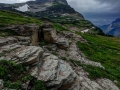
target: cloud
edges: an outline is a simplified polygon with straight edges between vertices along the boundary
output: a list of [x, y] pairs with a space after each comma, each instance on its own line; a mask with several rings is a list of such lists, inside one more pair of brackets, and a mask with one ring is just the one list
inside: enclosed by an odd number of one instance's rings
[[[71, 0], [67, 0], [69, 4], [75, 8], [77, 10], [81, 12], [99, 12], [100, 9], [104, 10], [102, 11], [106, 10], [110, 10], [111, 9], [107, 6], [110, 4], [104, 3], [100, 4], [97, 0], [75, 0], [77, 1]], [[104, 8], [106, 9], [101, 9]]]
[[104, 24], [108, 24], [115, 20], [116, 18], [120, 18], [120, 0], [67, 0], [69, 4], [70, 5], [77, 11], [83, 14], [84, 17], [89, 20], [93, 22], [93, 24], [98, 25], [98, 26]]
[[29, 1], [35, 1], [33, 0], [0, 0], [0, 3], [9, 3], [10, 4], [15, 3], [19, 3]]

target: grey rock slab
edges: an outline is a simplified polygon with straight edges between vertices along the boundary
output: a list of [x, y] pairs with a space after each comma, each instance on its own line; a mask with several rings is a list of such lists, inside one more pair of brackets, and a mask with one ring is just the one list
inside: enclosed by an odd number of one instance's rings
[[0, 37], [0, 47], [6, 45], [11, 44], [17, 42], [17, 39], [13, 37]]
[[32, 68], [30, 73], [31, 73], [32, 76], [37, 77], [38, 80], [42, 80], [42, 81], [46, 82], [47, 87], [49, 87], [53, 86], [57, 89], [58, 88], [62, 85], [64, 84], [73, 83], [75, 78], [76, 78], [76, 75], [71, 66], [66, 62], [60, 59], [56, 56], [48, 53], [44, 53], [43, 55], [43, 59], [42, 57], [41, 61], [37, 67]]
[[29, 37], [19, 36], [15, 36], [15, 38], [17, 38], [19, 42], [18, 43], [22, 45], [29, 45], [31, 41], [31, 38]]
[[15, 43], [13, 44], [7, 45], [0, 47], [0, 53], [7, 52], [11, 52], [9, 51], [14, 50], [21, 47], [22, 46], [17, 43]]
[[13, 61], [17, 61], [17, 63], [28, 64], [26, 65], [32, 64], [38, 62], [40, 57], [41, 57], [43, 53], [43, 49], [41, 47], [33, 46], [28, 46], [23, 50], [19, 51], [14, 55], [12, 59]]
[[104, 78], [102, 79], [97, 79], [97, 83], [103, 87], [104, 89], [105, 90], [120, 90], [115, 84], [115, 82], [114, 84], [111, 80]]

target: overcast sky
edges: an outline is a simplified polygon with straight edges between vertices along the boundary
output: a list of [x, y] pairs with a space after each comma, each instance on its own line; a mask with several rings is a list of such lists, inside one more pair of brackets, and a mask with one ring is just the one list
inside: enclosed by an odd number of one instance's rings
[[[69, 4], [70, 5], [77, 11], [83, 14], [83, 16], [87, 19], [91, 21], [96, 25], [110, 24], [108, 23], [110, 23], [117, 18], [120, 18], [120, 0], [67, 0]], [[0, 0], [0, 3], [16, 3], [28, 1], [29, 0]]]
[[93, 22], [95, 25], [99, 25], [108, 24], [115, 20], [116, 18], [120, 18], [120, 0], [67, 0], [70, 5], [75, 8], [75, 10], [82, 13], [86, 19], [87, 19]]

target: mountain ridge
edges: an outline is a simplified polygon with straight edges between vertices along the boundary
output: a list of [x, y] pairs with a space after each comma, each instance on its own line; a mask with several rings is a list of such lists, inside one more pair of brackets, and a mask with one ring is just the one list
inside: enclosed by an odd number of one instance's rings
[[117, 37], [120, 37], [120, 18], [118, 18], [110, 24], [101, 26], [100, 27], [103, 31], [105, 34]]
[[50, 19], [51, 19], [50, 16], [52, 15], [54, 19], [54, 17], [58, 18], [56, 16], [64, 17], [64, 16], [68, 17], [67, 16], [72, 18], [75, 19], [80, 19], [78, 20], [84, 19], [83, 15], [77, 12], [69, 5], [68, 4], [66, 0], [38, 0], [36, 1], [29, 1], [25, 3], [19, 3], [8, 5], [10, 4], [1, 4], [0, 9], [9, 10], [15, 11], [16, 10], [27, 13], [28, 14], [35, 17], [39, 18], [44, 17]]
[[[44, 0], [46, 1], [42, 0], [38, 0], [36, 1], [29, 1], [25, 3], [19, 3], [8, 5], [10, 4], [2, 4], [0, 7], [1, 10], [8, 10], [21, 13], [25, 15], [31, 16], [39, 19], [44, 18], [48, 19], [53, 22], [63, 24], [70, 24], [70, 23], [75, 25], [78, 28], [82, 28], [83, 26], [83, 31], [84, 33], [84, 29], [85, 31], [87, 26], [90, 29], [86, 31], [90, 33], [98, 33], [103, 35], [104, 33], [100, 29], [93, 25], [90, 21], [86, 20], [85, 19], [83, 15], [75, 11], [74, 8], [73, 8], [69, 5], [68, 4], [66, 0]], [[92, 30], [94, 29], [93, 27], [97, 28], [96, 30]], [[78, 27], [79, 25], [81, 26], [79, 27]], [[79, 24], [83, 24], [81, 25]]]

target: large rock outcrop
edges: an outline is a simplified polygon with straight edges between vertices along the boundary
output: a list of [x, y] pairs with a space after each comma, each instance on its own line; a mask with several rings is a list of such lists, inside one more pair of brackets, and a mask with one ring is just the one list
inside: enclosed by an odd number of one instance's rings
[[11, 30], [12, 33], [13, 31], [16, 35], [21, 36], [26, 36], [24, 37], [28, 36], [27, 37], [29, 36], [31, 38], [30, 43], [31, 41], [31, 45], [37, 45], [38, 43], [38, 34], [39, 26], [35, 24], [28, 24], [26, 25], [14, 25], [3, 28], [0, 28], [0, 30], [4, 30], [2, 31], [7, 30]]
[[[18, 40], [18, 38], [12, 38], [12, 40], [15, 40], [15, 42], [10, 42], [8, 46], [8, 43], [1, 44], [4, 45], [0, 47], [0, 53], [4, 53], [4, 55], [0, 57], [0, 61], [1, 59], [1, 57], [3, 57], [2, 59], [5, 59], [13, 61], [17, 63], [18, 64], [20, 63], [30, 67], [27, 69], [29, 69], [30, 74], [39, 80], [40, 80], [44, 81], [47, 88], [49, 88], [49, 90], [120, 90], [111, 80], [107, 79], [102, 79], [92, 80], [88, 78], [88, 73], [83, 70], [82, 67], [75, 65], [77, 64], [72, 63], [69, 61], [65, 61], [50, 53], [45, 53], [42, 48], [37, 46], [33, 46], [21, 45], [21, 44], [17, 42]], [[3, 83], [4, 82], [0, 81], [0, 88], [3, 88]], [[9, 41], [7, 38], [5, 39], [8, 41]], [[3, 37], [2, 39], [4, 39]], [[11, 41], [11, 39], [9, 40]], [[65, 51], [64, 49], [63, 51]], [[70, 52], [72, 52], [71, 50]], [[23, 83], [22, 85], [24, 85]]]
[[[10, 60], [16, 62], [17, 64], [21, 64], [20, 63], [28, 65], [31, 64], [38, 62], [40, 57], [41, 57], [43, 53], [43, 49], [39, 47], [35, 46], [30, 46], [26, 45], [26, 42], [24, 46], [22, 42], [22, 46], [21, 43], [19, 43], [21, 39], [23, 40], [23, 37], [18, 37], [16, 38], [12, 37], [8, 37], [6, 38], [1, 38], [0, 40], [1, 40], [1, 44], [5, 46], [1, 46], [0, 49], [0, 60], [4, 59], [5, 60]], [[27, 39], [28, 40], [27, 36], [26, 38], [25, 36], [24, 39]], [[7, 40], [2, 42], [2, 40], [6, 39], [4, 40]]]
[[[103, 78], [99, 78], [95, 80], [90, 79], [88, 76], [89, 74], [84, 70], [82, 66], [79, 66], [74, 62], [69, 61], [72, 60], [79, 62], [84, 65], [85, 64], [90, 65], [104, 69], [106, 69], [100, 64], [102, 63], [92, 61], [87, 59], [83, 53], [78, 48], [76, 44], [78, 41], [81, 42], [87, 43], [87, 41], [80, 36], [75, 34], [76, 33], [68, 32], [56, 32], [56, 31], [52, 25], [53, 24], [46, 23], [48, 24], [42, 24], [40, 27], [36, 26], [21, 26], [24, 28], [20, 29], [11, 28], [11, 30], [18, 32], [20, 30], [19, 36], [0, 37], [0, 60], [4, 59], [6, 60], [10, 60], [18, 64], [22, 64], [26, 66], [29, 71], [30, 74], [38, 80], [42, 80], [45, 84], [48, 89], [49, 90], [120, 90], [115, 84], [115, 83], [108, 79]], [[32, 46], [37, 44], [40, 40], [44, 40], [49, 43], [42, 47], [36, 46]], [[27, 88], [29, 83], [32, 81], [27, 82], [21, 84], [22, 88]], [[0, 84], [0, 89], [3, 88], [3, 82], [1, 79]]]
[[[49, 53], [44, 53], [43, 56], [40, 61], [38, 65], [38, 66], [33, 67], [31, 70], [31, 72], [30, 72], [32, 76], [36, 77], [38, 80], [42, 80], [42, 81], [46, 82], [46, 86], [50, 88], [52, 89], [50, 90], [53, 90], [53, 88], [50, 87], [54, 87], [54, 89], [55, 90], [59, 88], [63, 88], [65, 89], [63, 90], [68, 90], [75, 82], [76, 84], [77, 79], [76, 81], [76, 75], [71, 66], [66, 62], [60, 59], [56, 56]], [[62, 90], [64, 89], [60, 89]], [[62, 87], [63, 86], [65, 87]], [[69, 87], [66, 87], [67, 86]]]
[[[40, 26], [39, 26], [35, 24], [21, 25], [14, 25], [3, 28], [0, 28], [0, 30], [4, 30], [3, 31], [8, 29], [11, 30], [11, 31], [16, 33], [17, 35], [26, 37], [26, 36], [31, 38], [30, 41], [31, 45], [38, 45], [38, 42], [42, 39], [43, 39], [48, 42], [53, 43], [57, 42], [56, 41], [57, 35], [56, 36], [56, 31], [53, 26], [53, 25], [47, 22], [44, 23]], [[2, 42], [3, 45], [4, 45], [4, 43], [8, 43], [11, 41], [9, 39], [9, 42], [8, 42], [5, 40], [3, 40], [1, 41], [0, 42], [0, 46]], [[21, 37], [17, 37], [21, 40], [23, 40], [23, 38]], [[3, 43], [4, 42], [3, 41], [5, 42]]]

